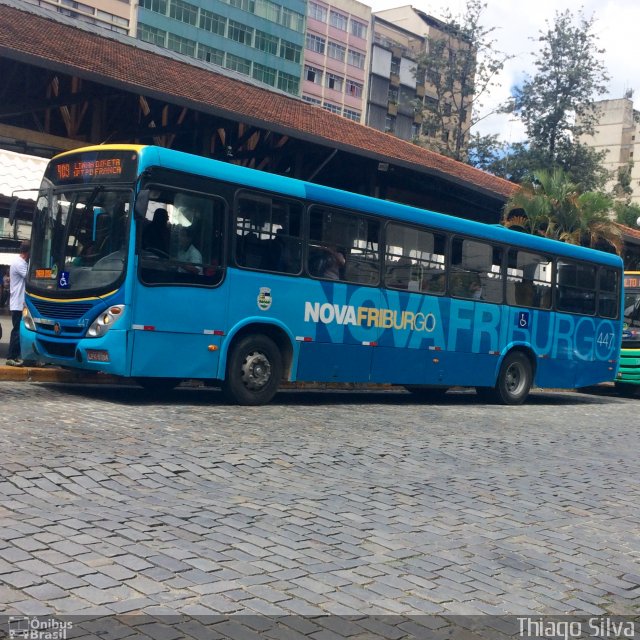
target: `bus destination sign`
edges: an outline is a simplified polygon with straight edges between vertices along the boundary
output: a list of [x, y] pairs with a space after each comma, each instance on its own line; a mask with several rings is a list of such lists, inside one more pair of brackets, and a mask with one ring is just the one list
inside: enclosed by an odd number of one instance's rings
[[135, 179], [137, 153], [129, 151], [99, 151], [90, 153], [86, 152], [78, 155], [71, 155], [52, 161], [49, 178], [55, 183], [79, 183], [113, 181], [126, 181]]
[[640, 274], [635, 276], [625, 275], [624, 278], [624, 285], [625, 289], [635, 289], [640, 288]]

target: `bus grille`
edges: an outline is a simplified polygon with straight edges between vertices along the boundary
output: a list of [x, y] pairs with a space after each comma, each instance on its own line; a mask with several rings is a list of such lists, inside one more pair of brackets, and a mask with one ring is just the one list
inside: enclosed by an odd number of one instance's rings
[[31, 300], [41, 316], [49, 318], [60, 319], [78, 319], [85, 315], [94, 305], [90, 302], [84, 302], [80, 303], [76, 302], [50, 302], [32, 298]]
[[73, 359], [75, 356], [76, 344], [54, 342], [40, 339], [38, 342], [44, 351], [49, 355], [57, 357]]

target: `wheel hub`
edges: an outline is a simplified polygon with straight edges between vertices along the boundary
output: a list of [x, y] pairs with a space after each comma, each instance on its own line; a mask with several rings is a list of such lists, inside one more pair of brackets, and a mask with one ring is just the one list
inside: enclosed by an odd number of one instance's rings
[[271, 365], [268, 359], [263, 353], [257, 352], [248, 354], [242, 367], [242, 380], [245, 387], [252, 390], [256, 390], [265, 386], [269, 381], [271, 377]]

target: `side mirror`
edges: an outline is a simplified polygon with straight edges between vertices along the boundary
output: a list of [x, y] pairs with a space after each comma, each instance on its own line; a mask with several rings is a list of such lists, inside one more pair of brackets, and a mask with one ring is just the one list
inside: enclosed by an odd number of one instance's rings
[[134, 209], [135, 215], [137, 219], [145, 219], [147, 210], [150, 198], [150, 191], [147, 189], [142, 189], [138, 194], [136, 200]]
[[10, 225], [14, 225], [17, 214], [17, 210], [19, 201], [19, 197], [13, 196], [11, 199], [9, 216], [8, 220]]

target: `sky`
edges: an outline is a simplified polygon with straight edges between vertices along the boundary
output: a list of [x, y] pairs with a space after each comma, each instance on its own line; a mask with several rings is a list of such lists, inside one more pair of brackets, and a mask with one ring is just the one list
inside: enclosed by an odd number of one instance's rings
[[[637, 62], [635, 49], [638, 39], [638, 26], [640, 22], [640, 2], [633, 0], [486, 0], [487, 6], [482, 15], [481, 22], [484, 27], [497, 27], [492, 35], [496, 41], [496, 49], [515, 56], [507, 63], [499, 79], [499, 85], [485, 101], [483, 112], [487, 113], [510, 96], [512, 87], [521, 83], [527, 73], [531, 75], [535, 72], [532, 53], [541, 45], [535, 41], [547, 24], [553, 24], [555, 13], [567, 9], [577, 16], [582, 8], [586, 18], [595, 17], [594, 32], [598, 37], [599, 47], [605, 49], [602, 59], [609, 75], [608, 92], [598, 99], [621, 99], [627, 89], [633, 90], [636, 109], [640, 109], [640, 66]], [[362, 0], [376, 11], [409, 4], [437, 18], [442, 18], [444, 8], [448, 7], [453, 16], [463, 13], [466, 4], [465, 0]], [[481, 134], [498, 134], [501, 140], [508, 143], [523, 140], [525, 136], [524, 126], [510, 115], [494, 115], [484, 119], [474, 130]]]

